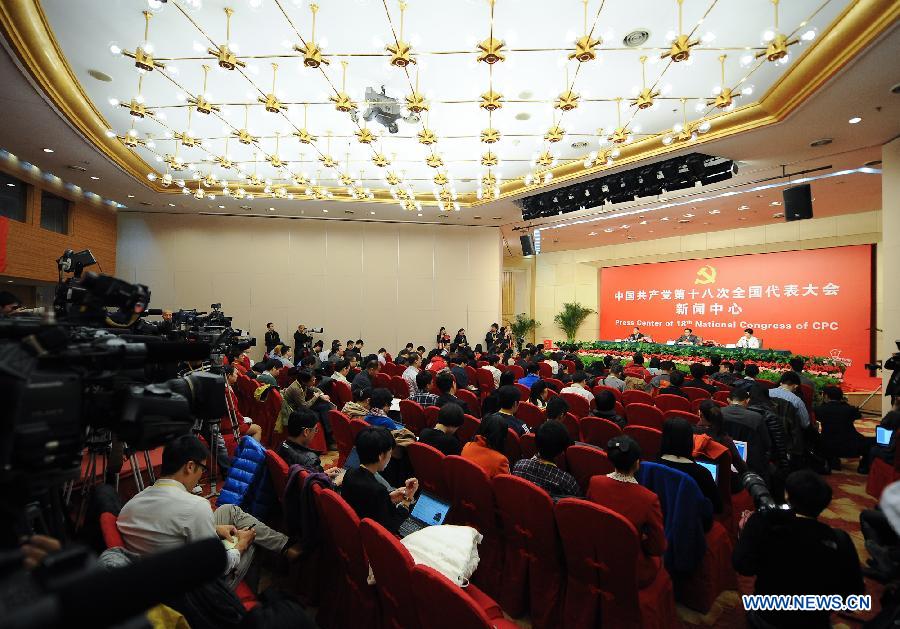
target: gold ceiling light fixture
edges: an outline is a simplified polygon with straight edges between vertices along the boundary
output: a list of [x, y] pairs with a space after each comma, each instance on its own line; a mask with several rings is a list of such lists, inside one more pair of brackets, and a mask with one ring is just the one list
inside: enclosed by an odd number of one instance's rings
[[564, 138], [565, 134], [565, 130], [560, 126], [558, 122], [554, 121], [554, 123], [543, 136], [546, 141], [550, 143], [556, 143], [560, 141]]
[[308, 129], [307, 119], [308, 113], [308, 103], [303, 103], [304, 111], [304, 123], [303, 127], [294, 133], [301, 143], [306, 144], [311, 144], [318, 139]]
[[379, 152], [374, 155], [371, 160], [374, 165], [380, 168], [385, 168], [391, 164], [391, 160], [387, 158], [384, 154]]
[[230, 158], [228, 147], [229, 137], [225, 137], [224, 151], [222, 155], [215, 158], [215, 162], [222, 168], [228, 170], [234, 168], [235, 166], [234, 162]]
[[442, 172], [438, 172], [433, 176], [433, 181], [436, 186], [443, 186], [449, 183], [449, 178], [446, 173]]
[[543, 167], [551, 167], [555, 166], [557, 162], [557, 158], [550, 150], [545, 150], [540, 153], [534, 158], [534, 164]]
[[273, 167], [277, 169], [283, 168], [285, 164], [282, 160], [279, 155], [280, 141], [280, 133], [276, 131], [275, 136], [276, 149], [274, 154], [268, 157], [268, 160]]
[[[140, 45], [134, 51], [122, 50], [120, 51], [122, 55], [134, 59], [136, 68], [141, 72], [150, 72], [156, 68], [161, 69], [165, 68], [164, 64], [154, 60], [153, 55], [153, 47], [149, 40], [149, 26], [152, 13], [145, 10], [143, 13], [145, 20], [144, 38]], [[116, 48], [114, 44], [111, 48], [116, 52]]]
[[232, 136], [237, 138], [239, 142], [246, 145], [250, 145], [256, 142], [258, 138], [250, 134], [248, 130], [248, 119], [249, 105], [245, 105], [244, 127], [236, 131], [232, 132]]
[[140, 138], [135, 126], [135, 121], [132, 117], [131, 123], [131, 127], [128, 132], [121, 136], [115, 136], [120, 141], [127, 147], [132, 150], [140, 146], [146, 146], [146, 141]]
[[576, 40], [575, 45], [575, 51], [568, 56], [569, 60], [575, 59], [582, 63], [596, 59], [597, 53], [596, 49], [602, 42], [602, 40], [593, 38], [588, 28], [588, 0], [582, 0], [584, 7], [584, 35]]
[[417, 133], [418, 142], [426, 146], [430, 146], [437, 143], [437, 138], [434, 132], [426, 127], [424, 127]]
[[361, 170], [358, 180], [351, 181], [351, 185], [348, 190], [349, 195], [353, 198], [359, 200], [370, 200], [374, 199], [374, 193], [367, 187], [363, 185], [364, 177], [364, 171]]
[[721, 81], [719, 90], [715, 97], [707, 101], [708, 106], [714, 106], [720, 109], [727, 109], [733, 106], [734, 102], [734, 98], [742, 96], [740, 92], [735, 93], [731, 88], [726, 87], [725, 80], [725, 61], [728, 56], [724, 54], [718, 57], [721, 65]]
[[208, 115], [214, 111], [216, 112], [220, 111], [220, 107], [212, 104], [207, 100], [207, 87], [209, 66], [204, 64], [202, 67], [204, 75], [202, 91], [195, 97], [188, 98], [189, 103], [194, 105], [198, 113]]
[[336, 160], [330, 155], [331, 145], [332, 132], [328, 130], [327, 135], [326, 153], [319, 156], [319, 161], [327, 168], [335, 168], [337, 164]]
[[264, 97], [258, 97], [258, 102], [264, 105], [265, 110], [268, 112], [277, 114], [287, 110], [287, 106], [281, 103], [276, 96], [276, 83], [278, 64], [273, 62], [272, 65], [273, 75], [271, 92]]
[[412, 199], [410, 199], [403, 202], [402, 206], [404, 210], [412, 212], [413, 211], [421, 211], [422, 207], [420, 203]]
[[[305, 173], [293, 173], [291, 176], [292, 183], [296, 186], [305, 188], [310, 186], [311, 183], [308, 175], [304, 172]], [[302, 161], [302, 154], [301, 159]]]
[[691, 40], [689, 35], [683, 34], [682, 19], [683, 0], [676, 0], [678, 7], [678, 32], [672, 40], [671, 46], [669, 50], [661, 54], [661, 58], [669, 57], [674, 62], [682, 62], [689, 60], [691, 48], [699, 44], [699, 40]]
[[218, 61], [218, 66], [226, 70], [233, 70], [237, 67], [246, 67], [246, 63], [237, 58], [236, 54], [230, 46], [231, 42], [230, 28], [231, 20], [234, 10], [229, 7], [224, 8], [226, 16], [226, 41], [217, 48], [210, 48], [206, 51]]
[[621, 97], [615, 99], [617, 107], [617, 127], [607, 137], [608, 141], [614, 144], [623, 144], [631, 141], [632, 137], [631, 131], [627, 125], [623, 126], [621, 119]]
[[425, 97], [419, 90], [419, 74], [417, 70], [415, 88], [412, 93], [406, 96], [405, 100], [407, 109], [414, 114], [418, 114], [429, 110], [429, 106]]
[[160, 183], [163, 187], [167, 188], [171, 186], [174, 180], [172, 174], [168, 172], [168, 168], [164, 175], [158, 179]]
[[368, 145], [373, 143], [376, 139], [374, 134], [368, 128], [364, 126], [355, 132], [355, 135], [359, 143]]
[[387, 52], [391, 53], [390, 65], [400, 68], [405, 68], [410, 64], [416, 64], [415, 60], [412, 56], [412, 49], [409, 43], [403, 40], [404, 24], [404, 14], [408, 4], [402, 0], [399, 2], [400, 20], [399, 37], [395, 37], [395, 43], [387, 45], [385, 48]]
[[248, 184], [252, 186], [260, 186], [264, 183], [258, 175], [258, 152], [254, 151], [253, 154], [253, 173], [248, 175], [246, 179]]
[[345, 155], [345, 172], [340, 172], [338, 178], [341, 184], [347, 187], [351, 187], [354, 183], [354, 179], [350, 172], [350, 155], [349, 150]]
[[202, 146], [202, 140], [196, 137], [193, 132], [191, 123], [192, 117], [193, 106], [188, 106], [188, 116], [187, 127], [185, 131], [177, 133], [173, 136], [182, 141], [180, 142], [187, 148]]
[[672, 130], [663, 135], [662, 140], [663, 144], [668, 146], [674, 142], [688, 142], [696, 140], [700, 134], [706, 133], [710, 129], [711, 125], [709, 121], [704, 120], [688, 122], [686, 115], [686, 98], [681, 98], [683, 121], [673, 126]]
[[[235, 199], [239, 200], [243, 199], [248, 196], [244, 188], [239, 187], [232, 191], [231, 190], [230, 196]], [[252, 198], [252, 196], [249, 197]]]
[[402, 181], [401, 177], [392, 171], [388, 171], [384, 177], [384, 181], [392, 188], [399, 185]]
[[522, 178], [525, 185], [528, 186], [546, 184], [552, 180], [553, 176], [552, 172], [548, 169], [537, 169], [528, 173]]
[[329, 100], [335, 104], [335, 108], [340, 112], [345, 113], [351, 112], [357, 108], [357, 106], [346, 92], [346, 78], [348, 62], [346, 61], [341, 61], [342, 69], [342, 90], [331, 96]]
[[432, 152], [432, 153], [427, 156], [425, 161], [428, 166], [432, 168], [441, 168], [444, 164], [443, 160], [441, 156]]
[[611, 147], [601, 151], [592, 151], [585, 159], [583, 163], [585, 168], [591, 168], [598, 164], [603, 164], [610, 166], [614, 164], [614, 159], [619, 157], [620, 153], [620, 149], [617, 147]]
[[165, 154], [164, 162], [169, 169], [176, 171], [180, 171], [185, 169], [185, 161], [179, 154], [179, 149], [180, 145], [177, 139], [175, 141], [175, 151], [173, 155]]
[[635, 99], [632, 99], [631, 106], [636, 107], [641, 110], [647, 109], [653, 106], [655, 98], [659, 96], [660, 92], [651, 88], [647, 88], [646, 83], [646, 66], [647, 56], [643, 55], [639, 59], [641, 64], [642, 72], [642, 88]]
[[211, 172], [200, 179], [201, 184], [208, 188], [212, 188], [216, 186], [219, 182], [219, 181]]
[[481, 42], [478, 43], [476, 47], [478, 52], [476, 59], [477, 62], [483, 62], [492, 65], [498, 62], [505, 61], [505, 41], [493, 38], [493, 27], [495, 0], [488, 0], [490, 11], [490, 16], [489, 20], [490, 26], [489, 37]]
[[142, 95], [142, 87], [143, 75], [138, 76], [138, 86], [137, 95], [131, 99], [128, 103], [119, 103], [120, 106], [128, 109], [131, 116], [135, 118], [143, 118], [148, 115], [155, 116], [154, 112], [146, 107], [145, 99]]
[[480, 107], [490, 112], [502, 109], [504, 96], [491, 88], [480, 96], [481, 100]]
[[487, 173], [480, 178], [479, 187], [476, 192], [476, 196], [479, 200], [483, 199], [487, 192], [491, 196], [496, 199], [500, 197], [500, 181], [498, 176], [497, 176], [489, 169]]
[[480, 161], [482, 166], [489, 167], [497, 166], [499, 163], [499, 159], [496, 154], [489, 150], [482, 154]]
[[304, 66], [311, 68], [318, 68], [322, 65], [329, 65], [329, 60], [323, 57], [322, 49], [315, 43], [316, 15], [319, 9], [319, 5], [315, 3], [310, 3], [309, 7], [312, 15], [312, 23], [311, 36], [310, 40], [294, 46], [294, 50], [303, 54], [304, 60]]
[[576, 109], [579, 104], [580, 95], [573, 90], [569, 83], [568, 67], [566, 67], [565, 74], [565, 90], [559, 95], [554, 104], [554, 108], [563, 111], [570, 111]]
[[767, 45], [767, 49], [754, 55], [756, 59], [765, 57], [767, 61], [787, 63], [789, 51], [787, 47], [799, 44], [800, 38], [791, 38], [779, 32], [779, 0], [771, 0], [774, 7], [774, 18], [775, 16], [774, 30], [766, 31], [763, 36], [763, 40]]
[[501, 135], [499, 131], [495, 128], [489, 127], [482, 130], [480, 134], [480, 140], [482, 143], [489, 144], [497, 143], [500, 139]]

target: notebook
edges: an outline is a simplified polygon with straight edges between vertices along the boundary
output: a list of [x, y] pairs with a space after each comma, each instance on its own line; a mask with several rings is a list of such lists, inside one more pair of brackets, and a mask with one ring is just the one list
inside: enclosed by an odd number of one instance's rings
[[709, 471], [713, 478], [714, 482], [717, 482], [717, 465], [709, 462], [697, 461], [697, 464], [705, 468]]
[[893, 429], [887, 429], [880, 426], [876, 428], [876, 439], [878, 445], [889, 445], [893, 433]]
[[738, 440], [734, 440], [734, 443], [739, 454], [741, 458], [746, 462], [747, 460], [747, 451], [748, 449], [747, 442]]
[[416, 502], [410, 515], [402, 524], [399, 529], [399, 533], [401, 537], [405, 536], [429, 526], [438, 525], [443, 524], [450, 507], [450, 505], [429, 494], [422, 492]]

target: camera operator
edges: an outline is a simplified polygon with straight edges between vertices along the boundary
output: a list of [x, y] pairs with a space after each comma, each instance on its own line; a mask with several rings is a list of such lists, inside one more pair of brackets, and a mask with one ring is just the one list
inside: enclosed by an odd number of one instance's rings
[[302, 355], [304, 351], [309, 349], [312, 344], [312, 336], [309, 334], [305, 325], [299, 324], [297, 330], [293, 333], [295, 351], [298, 357]]
[[165, 308], [162, 312], [162, 321], [157, 323], [157, 331], [162, 335], [166, 335], [174, 330], [173, 311]]
[[[815, 471], [806, 469], [792, 472], [784, 482], [790, 509], [760, 508], [750, 516], [743, 527], [733, 553], [733, 564], [739, 574], [756, 577], [754, 594], [838, 594], [843, 596], [866, 593], [856, 549], [848, 534], [818, 521], [818, 517], [832, 500], [832, 489]], [[830, 611], [752, 611], [747, 614], [748, 626], [756, 628], [830, 627]]]
[[270, 528], [235, 505], [224, 505], [213, 512], [208, 501], [191, 493], [207, 469], [210, 453], [199, 439], [192, 435], [184, 435], [171, 440], [163, 450], [160, 479], [127, 502], [119, 514], [117, 524], [127, 549], [140, 555], [148, 555], [172, 549], [194, 541], [217, 537], [228, 542], [226, 578], [232, 589], [240, 583], [253, 561], [255, 544], [293, 559], [299, 556], [299, 549], [288, 545], [288, 537]]

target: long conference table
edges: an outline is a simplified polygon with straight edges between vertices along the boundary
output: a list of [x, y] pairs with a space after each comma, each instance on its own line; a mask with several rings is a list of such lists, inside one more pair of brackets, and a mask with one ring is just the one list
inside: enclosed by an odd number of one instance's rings
[[721, 345], [683, 344], [674, 344], [651, 342], [619, 340], [621, 341], [609, 340], [598, 340], [596, 349], [605, 349], [602, 345], [608, 345], [607, 350], [615, 346], [629, 345], [648, 353], [663, 353], [670, 351], [674, 348], [694, 348], [700, 350], [711, 350], [724, 356], [727, 356], [737, 352], [754, 352], [783, 355], [788, 357], [792, 354], [791, 350], [779, 350], [764, 348], [750, 348], [728, 347]]

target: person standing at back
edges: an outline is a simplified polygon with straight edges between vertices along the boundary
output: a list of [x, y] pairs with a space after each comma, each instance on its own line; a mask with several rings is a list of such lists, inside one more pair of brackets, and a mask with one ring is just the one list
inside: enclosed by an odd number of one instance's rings
[[275, 329], [273, 321], [266, 324], [266, 332], [264, 336], [264, 341], [266, 349], [266, 355], [269, 355], [274, 347], [281, 344], [281, 340], [279, 334]]

